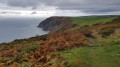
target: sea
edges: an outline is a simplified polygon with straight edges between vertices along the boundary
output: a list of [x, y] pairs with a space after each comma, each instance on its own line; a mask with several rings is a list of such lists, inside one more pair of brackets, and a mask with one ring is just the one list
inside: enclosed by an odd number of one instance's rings
[[17, 39], [24, 39], [32, 37], [39, 35], [43, 35], [48, 33], [50, 31], [44, 31], [40, 28], [37, 27], [41, 21], [45, 20], [45, 18], [40, 18], [42, 17], [38, 18], [40, 17], [0, 17], [0, 43], [5, 43], [13, 41]]

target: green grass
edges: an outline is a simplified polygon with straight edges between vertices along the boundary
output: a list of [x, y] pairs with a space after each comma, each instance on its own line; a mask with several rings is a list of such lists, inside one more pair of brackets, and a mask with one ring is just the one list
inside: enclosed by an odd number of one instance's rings
[[78, 18], [70, 18], [72, 19], [72, 23], [73, 25], [76, 24], [82, 26], [88, 25], [92, 25], [100, 22], [103, 23], [109, 22], [116, 18], [117, 17], [82, 17]]
[[111, 46], [101, 47], [84, 47], [74, 48], [70, 50], [70, 49], [63, 51], [65, 52], [60, 52], [62, 56], [65, 60], [67, 63], [68, 61], [67, 67], [118, 67], [120, 66], [120, 62], [119, 58], [120, 60], [120, 54], [119, 56], [120, 52], [120, 45], [109, 45]]
[[95, 40], [96, 45], [95, 43], [95, 45], [107, 46], [108, 45], [120, 44], [120, 34], [118, 33], [119, 34], [114, 34], [110, 36], [105, 38], [100, 38], [99, 40], [99, 38]]

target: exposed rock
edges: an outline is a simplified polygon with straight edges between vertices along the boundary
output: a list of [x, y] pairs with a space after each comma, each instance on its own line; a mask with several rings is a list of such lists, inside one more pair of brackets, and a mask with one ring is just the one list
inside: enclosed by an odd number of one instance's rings
[[56, 27], [61, 24], [62, 24], [66, 23], [64, 24], [68, 23], [65, 21], [68, 21], [69, 18], [63, 17], [52, 17], [48, 18], [40, 23], [38, 26], [38, 27], [43, 29], [45, 31], [51, 31]]

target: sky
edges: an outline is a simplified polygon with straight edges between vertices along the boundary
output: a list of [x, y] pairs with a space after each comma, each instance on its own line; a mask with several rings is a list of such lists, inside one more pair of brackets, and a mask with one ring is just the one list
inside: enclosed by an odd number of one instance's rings
[[11, 16], [9, 17], [13, 16], [17, 17], [21, 16], [34, 17], [41, 17], [58, 16], [80, 16], [97, 15], [120, 15], [120, 0], [0, 0], [0, 16]]

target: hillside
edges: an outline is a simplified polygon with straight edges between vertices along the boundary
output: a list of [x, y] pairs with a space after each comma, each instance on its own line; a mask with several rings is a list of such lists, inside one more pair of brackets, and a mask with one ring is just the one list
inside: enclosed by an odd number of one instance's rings
[[88, 16], [86, 17], [52, 17], [48, 18], [42, 22], [40, 23], [38, 27], [43, 28], [43, 30], [48, 31], [50, 31], [50, 33], [45, 35], [33, 37], [28, 39], [24, 39], [16, 40], [12, 42], [8, 43], [4, 43], [0, 44], [0, 67], [119, 67], [120, 65], [120, 21], [120, 17], [118, 16], [103, 16], [97, 17], [99, 16]]
[[117, 17], [119, 17], [119, 14], [118, 16], [112, 15], [108, 16], [90, 16], [76, 17], [52, 17], [48, 18], [40, 23], [38, 26], [38, 27], [43, 29], [45, 31], [54, 31], [52, 30], [58, 31], [63, 29], [64, 30], [70, 28], [72, 28], [78, 26], [78, 25], [82, 27], [83, 26], [88, 25], [92, 25], [98, 23], [102, 23], [100, 24], [104, 23], [103, 24], [111, 21]]
[[[38, 26], [38, 27], [43, 29], [45, 31], [51, 31], [55, 30], [58, 31], [62, 29], [64, 27], [66, 27], [66, 24], [68, 27], [71, 22], [71, 19], [68, 17], [51, 17], [49, 18], [48, 18], [40, 23]], [[66, 28], [64, 28], [64, 29], [65, 29]]]

